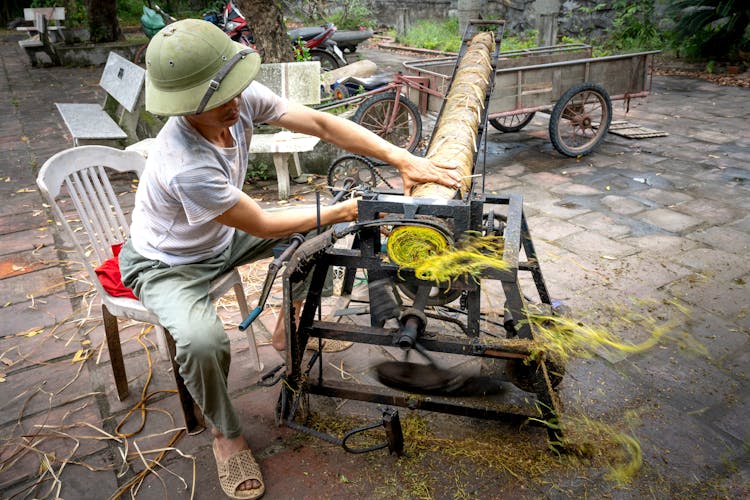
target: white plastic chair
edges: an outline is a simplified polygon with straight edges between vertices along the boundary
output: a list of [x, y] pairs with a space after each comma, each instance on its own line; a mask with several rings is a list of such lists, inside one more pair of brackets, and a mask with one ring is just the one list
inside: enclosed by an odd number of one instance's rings
[[[111, 245], [124, 242], [129, 232], [129, 226], [105, 167], [117, 173], [134, 173], [140, 177], [145, 167], [144, 157], [133, 151], [123, 151], [109, 147], [92, 145], [76, 147], [57, 153], [44, 163], [37, 177], [37, 185], [63, 231], [80, 255], [86, 271], [101, 299], [104, 327], [118, 396], [121, 401], [128, 396], [128, 385], [119, 337], [118, 318], [126, 318], [153, 324], [157, 332], [157, 343], [163, 357], [169, 353], [188, 431], [193, 434], [203, 429], [194, 409], [194, 402], [185, 387], [174, 358], [175, 346], [171, 335], [159, 324], [158, 319], [137, 300], [109, 295], [102, 286], [94, 269], [113, 256]], [[213, 300], [233, 289], [243, 318], [247, 316], [249, 311], [239, 272], [234, 268], [211, 283], [210, 295]], [[251, 360], [257, 372], [262, 370], [253, 331], [248, 327], [247, 332]], [[59, 201], [69, 197], [76, 212], [63, 210]], [[86, 243], [81, 243], [81, 233], [88, 237]]]

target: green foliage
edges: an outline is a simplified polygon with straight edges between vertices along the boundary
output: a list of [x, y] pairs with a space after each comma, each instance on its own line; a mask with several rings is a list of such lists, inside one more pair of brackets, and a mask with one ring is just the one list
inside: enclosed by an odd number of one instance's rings
[[376, 25], [376, 21], [372, 16], [372, 12], [366, 0], [347, 0], [342, 2], [327, 15], [325, 19], [326, 21], [334, 23], [338, 29], [347, 30], [358, 30], [360, 27], [371, 28]]
[[[458, 19], [454, 17], [443, 20], [421, 20], [414, 24], [403, 37], [397, 38], [398, 42], [408, 46], [451, 52], [458, 52], [461, 45], [461, 37], [458, 26]], [[505, 52], [535, 47], [537, 30], [529, 30], [516, 36], [504, 36], [501, 43], [501, 51]]]
[[604, 45], [609, 49], [615, 51], [629, 51], [661, 49], [664, 45], [664, 38], [655, 20], [655, 0], [616, 0], [612, 6], [616, 13], [612, 26], [608, 31], [609, 38]]
[[249, 182], [260, 180], [267, 180], [269, 177], [269, 167], [266, 163], [262, 162], [255, 163], [253, 162], [249, 162], [246, 178]]
[[377, 23], [373, 16], [369, 0], [341, 0], [333, 2], [327, 2], [323, 0], [313, 0], [298, 3], [299, 8], [294, 11], [294, 16], [298, 17], [304, 24], [321, 25], [331, 21], [339, 30], [356, 30], [361, 27], [370, 28], [375, 27]]
[[301, 37], [298, 37], [297, 41], [296, 41], [294, 50], [295, 58], [295, 62], [302, 62], [311, 60], [310, 50], [306, 47], [304, 42]]
[[461, 38], [458, 32], [458, 20], [455, 16], [444, 20], [421, 20], [416, 22], [403, 37], [396, 38], [398, 42], [409, 46], [451, 52], [457, 52], [460, 48]]
[[727, 59], [735, 59], [741, 51], [750, 51], [750, 3], [746, 0], [677, 0], [672, 5], [669, 12], [678, 20], [672, 35], [674, 46], [679, 49], [682, 54], [689, 57]]

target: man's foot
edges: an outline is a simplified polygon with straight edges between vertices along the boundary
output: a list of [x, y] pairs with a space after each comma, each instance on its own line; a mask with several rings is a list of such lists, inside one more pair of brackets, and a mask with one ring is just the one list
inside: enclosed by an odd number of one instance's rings
[[[224, 463], [232, 457], [245, 450], [249, 450], [249, 447], [243, 435], [235, 438], [227, 438], [217, 430], [213, 429], [213, 434], [215, 439], [214, 444], [214, 451], [218, 465], [220, 463]], [[236, 491], [250, 491], [260, 489], [263, 485], [259, 479], [248, 479], [237, 486]]]

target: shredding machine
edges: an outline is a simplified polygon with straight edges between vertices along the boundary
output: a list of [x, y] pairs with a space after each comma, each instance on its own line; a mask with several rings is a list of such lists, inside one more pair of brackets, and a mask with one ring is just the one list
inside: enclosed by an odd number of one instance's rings
[[[562, 409], [555, 388], [562, 379], [564, 370], [535, 337], [535, 326], [529, 319], [529, 304], [553, 310], [524, 213], [521, 195], [484, 193], [486, 105], [493, 89], [489, 84], [476, 137], [471, 190], [452, 199], [420, 198], [384, 191], [366, 190], [360, 202], [357, 223], [338, 225], [298, 246], [283, 272], [284, 314], [287, 336], [287, 360], [277, 410], [279, 423], [319, 436], [354, 452], [387, 447], [398, 454], [403, 448], [398, 413], [390, 406], [395, 406], [490, 419], [518, 417], [535, 422], [553, 421]], [[505, 269], [485, 268], [478, 276], [459, 276], [449, 282], [436, 283], [419, 279], [413, 270], [394, 264], [388, 255], [386, 230], [410, 224], [437, 232], [454, 244], [467, 234], [502, 236]], [[347, 438], [363, 429], [356, 429], [341, 440], [306, 427], [301, 420], [305, 399], [308, 394], [376, 403], [384, 407], [382, 423], [388, 439], [384, 445], [357, 451], [347, 444]], [[335, 313], [340, 321], [320, 319], [325, 279], [332, 268], [344, 269], [342, 296], [353, 300], [356, 280], [366, 281], [368, 292], [358, 305], [355, 299]], [[495, 61], [502, 36], [503, 21], [473, 21], [467, 29], [455, 67], [459, 66], [471, 36], [488, 25], [495, 35]], [[368, 350], [357, 358], [371, 363], [370, 377], [344, 377], [330, 365], [345, 366], [358, 348]], [[309, 339], [331, 339], [354, 342], [351, 350], [329, 355], [324, 349], [306, 351]], [[291, 296], [292, 286], [306, 278], [311, 283], [298, 322]], [[333, 244], [350, 234], [353, 243], [343, 247]], [[489, 294], [502, 298], [493, 304]], [[551, 425], [547, 430], [556, 441]]]

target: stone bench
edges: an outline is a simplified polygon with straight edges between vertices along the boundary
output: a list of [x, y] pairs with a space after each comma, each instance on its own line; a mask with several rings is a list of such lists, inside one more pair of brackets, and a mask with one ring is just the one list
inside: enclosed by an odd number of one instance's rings
[[[295, 177], [302, 175], [302, 170], [300, 164], [299, 153], [312, 151], [321, 140], [317, 137], [285, 131], [275, 133], [254, 133], [249, 148], [250, 154], [270, 154], [276, 170], [279, 194], [279, 199], [284, 200], [289, 197], [290, 179], [289, 159], [293, 159], [294, 165], [291, 174]], [[291, 101], [306, 105], [316, 104], [320, 103], [320, 66], [318, 61], [308, 61], [306, 62], [262, 64], [258, 75], [256, 79], [281, 96]]]
[[[285, 131], [272, 134], [254, 134], [252, 138], [249, 153], [271, 153], [277, 176], [279, 199], [284, 200], [289, 197], [290, 189], [290, 177], [297, 177], [302, 175], [302, 171], [299, 158], [299, 153], [313, 150], [320, 140], [318, 137]], [[289, 163], [289, 158], [293, 159], [294, 168], [290, 172]]]
[[111, 51], [102, 74], [99, 84], [107, 93], [103, 106], [97, 104], [77, 103], [55, 103], [58, 110], [73, 139], [74, 145], [97, 144], [121, 146], [125, 142], [133, 143], [138, 141], [136, 130], [143, 102], [143, 90], [145, 78], [145, 70]]
[[[18, 41], [20, 47], [23, 48], [30, 60], [32, 66], [36, 67], [38, 63], [37, 55], [41, 52], [46, 53], [54, 65], [60, 65], [60, 60], [55, 50], [54, 43], [60, 41], [64, 41], [63, 31], [63, 26], [59, 22], [65, 19], [65, 8], [52, 7], [50, 8], [28, 8], [24, 9], [24, 16], [27, 21], [33, 21], [33, 26], [20, 26], [15, 29], [28, 33], [29, 38]], [[59, 24], [49, 25], [50, 20]]]

